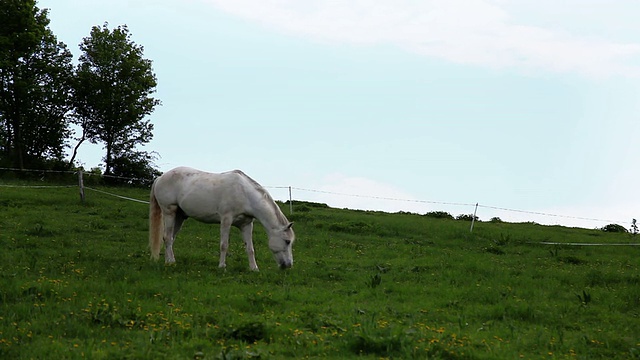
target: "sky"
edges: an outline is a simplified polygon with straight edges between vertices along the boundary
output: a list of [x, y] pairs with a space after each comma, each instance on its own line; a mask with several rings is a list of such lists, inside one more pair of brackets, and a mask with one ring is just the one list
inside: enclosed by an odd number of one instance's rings
[[[144, 47], [144, 57], [151, 60], [159, 83], [154, 96], [163, 102], [149, 117], [154, 126], [154, 139], [139, 150], [158, 153], [157, 166], [162, 172], [181, 165], [212, 172], [240, 169], [264, 185], [277, 200], [288, 200], [291, 186], [293, 199], [326, 203], [333, 207], [371, 210], [416, 212], [445, 211], [455, 216], [476, 212], [481, 221], [496, 217], [509, 222], [533, 221], [542, 224], [597, 228], [614, 222], [629, 228], [632, 218], [640, 218], [640, 46], [640, 3], [634, 0], [536, 0], [355, 0], [351, 1], [319, 0], [82, 0], [39, 0], [38, 7], [49, 9], [50, 29], [78, 58], [78, 45], [94, 26], [127, 24], [133, 42]], [[78, 158], [86, 168], [98, 166], [105, 151], [99, 145], [82, 145]]]

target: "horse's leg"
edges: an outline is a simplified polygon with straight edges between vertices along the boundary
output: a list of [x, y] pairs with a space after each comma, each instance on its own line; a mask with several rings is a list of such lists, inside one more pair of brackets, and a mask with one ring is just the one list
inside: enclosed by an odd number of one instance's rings
[[249, 262], [250, 269], [254, 271], [258, 271], [259, 270], [255, 259], [255, 255], [252, 238], [253, 226], [253, 221], [252, 221], [242, 227], [241, 230], [244, 241]]
[[[176, 237], [182, 226], [187, 217], [184, 214], [181, 209], [178, 209], [178, 210], [175, 215], [174, 220], [175, 218], [174, 223], [172, 235], [171, 239], [172, 243], [172, 245], [176, 238]], [[172, 262], [176, 262], [174, 257]], [[173, 256], [173, 247], [171, 253]]]
[[[164, 235], [163, 235], [165, 246], [165, 263], [175, 263], [175, 258], [173, 250], [173, 243], [175, 239], [175, 234], [177, 233], [176, 226], [176, 219], [178, 215], [178, 207], [175, 205], [171, 205], [164, 209], [163, 208], [164, 226]], [[179, 222], [178, 231], [182, 221], [177, 221]]]
[[222, 218], [220, 225], [220, 255], [219, 268], [226, 268], [226, 256], [228, 248], [229, 242], [230, 231], [232, 223], [232, 219], [228, 218]]

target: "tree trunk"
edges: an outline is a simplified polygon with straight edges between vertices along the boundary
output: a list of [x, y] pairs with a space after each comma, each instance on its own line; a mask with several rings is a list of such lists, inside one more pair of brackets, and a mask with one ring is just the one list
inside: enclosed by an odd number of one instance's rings
[[111, 141], [106, 144], [106, 149], [107, 151], [105, 159], [105, 175], [110, 175], [111, 173], [112, 159], [112, 148], [113, 144]]
[[77, 155], [78, 150], [81, 145], [86, 139], [86, 133], [83, 129], [83, 133], [82, 136], [79, 140], [75, 147], [74, 147], [72, 155], [70, 160], [69, 161], [69, 168], [71, 168], [74, 166], [74, 162]]
[[12, 123], [14, 139], [13, 146], [13, 157], [12, 161], [13, 165], [21, 170], [24, 170], [24, 149], [22, 136], [21, 123], [19, 112], [15, 111], [12, 118]]

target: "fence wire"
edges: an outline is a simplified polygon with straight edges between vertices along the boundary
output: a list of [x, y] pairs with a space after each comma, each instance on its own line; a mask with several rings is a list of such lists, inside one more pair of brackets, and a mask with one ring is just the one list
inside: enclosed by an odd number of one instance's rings
[[[622, 224], [630, 222], [605, 219], [557, 214], [507, 208], [476, 203], [464, 203], [426, 200], [394, 198], [371, 195], [351, 194], [320, 190], [287, 186], [265, 186], [265, 188], [297, 190], [297, 191], [308, 192], [340, 196], [402, 202], [454, 206], [459, 206], [470, 207], [475, 206], [488, 209], [525, 214], [588, 221], [592, 222], [613, 223]], [[0, 184], [0, 187], [15, 188], [66, 188], [77, 187], [80, 185], [22, 185]], [[40, 170], [30, 169], [0, 168], [0, 170], [13, 171], [19, 171], [41, 173], [60, 173], [77, 174], [77, 171]], [[85, 186], [84, 188], [92, 191], [119, 198], [140, 203], [148, 204], [150, 202], [127, 197]], [[86, 172], [82, 175], [107, 177], [109, 175], [99, 175]], [[137, 180], [134, 179], [112, 176], [110, 177], [128, 180]]]
[[423, 200], [407, 199], [384, 197], [364, 195], [349, 194], [327, 191], [292, 187], [292, 189], [303, 191], [341, 196], [345, 196], [383, 200], [403, 202], [432, 204], [470, 207], [477, 206], [480, 208], [484, 208], [503, 211], [552, 217], [590, 221], [617, 223], [627, 223], [630, 221], [619, 221], [576, 216], [555, 214], [550, 213], [513, 209], [488, 205], [484, 205], [477, 203], [464, 203], [448, 202]]
[[107, 195], [108, 195], [122, 199], [136, 202], [140, 203], [149, 204], [149, 201], [146, 201], [132, 198], [119, 195], [108, 192], [85, 186], [84, 188], [93, 191]]

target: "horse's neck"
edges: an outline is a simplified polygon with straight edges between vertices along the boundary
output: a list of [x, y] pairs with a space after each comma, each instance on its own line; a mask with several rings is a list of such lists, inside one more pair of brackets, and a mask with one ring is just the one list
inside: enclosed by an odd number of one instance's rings
[[288, 221], [278, 206], [266, 192], [256, 190], [252, 197], [252, 201], [254, 209], [254, 216], [265, 228], [276, 229], [287, 225]]

